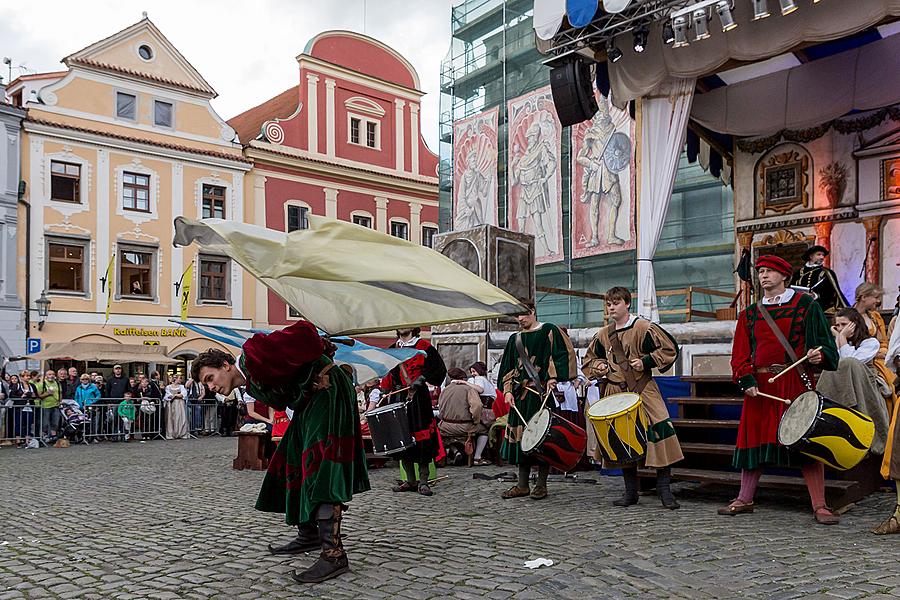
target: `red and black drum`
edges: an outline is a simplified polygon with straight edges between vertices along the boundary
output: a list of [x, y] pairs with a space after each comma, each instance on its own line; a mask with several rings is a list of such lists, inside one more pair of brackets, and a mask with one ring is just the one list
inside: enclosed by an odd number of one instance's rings
[[548, 408], [542, 408], [528, 422], [524, 429], [521, 440], [521, 448], [523, 452], [548, 464], [564, 472], [572, 470], [584, 454], [587, 438], [585, 430], [557, 414], [552, 413]]

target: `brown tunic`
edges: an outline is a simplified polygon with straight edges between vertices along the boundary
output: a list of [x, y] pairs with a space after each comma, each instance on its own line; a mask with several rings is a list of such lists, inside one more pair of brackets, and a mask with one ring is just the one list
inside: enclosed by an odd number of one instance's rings
[[[616, 325], [611, 324], [601, 328], [591, 341], [584, 358], [582, 371], [589, 380], [600, 379], [603, 375], [600, 370], [600, 365], [608, 365], [610, 369], [605, 375], [610, 384], [606, 386], [604, 397], [629, 390], [623, 370], [615, 364], [629, 361], [636, 358], [643, 360], [644, 370], [634, 372], [635, 379], [639, 380], [642, 374], [656, 368], [661, 372], [667, 371], [678, 357], [678, 346], [673, 337], [658, 325], [642, 318], [636, 318], [631, 325], [618, 330], [617, 334], [626, 357], [614, 357], [610, 336]], [[649, 467], [665, 467], [683, 459], [683, 453], [663, 399], [656, 383], [651, 379], [640, 393], [644, 409], [649, 419], [647, 452], [644, 458], [644, 464]], [[601, 458], [594, 428], [589, 427], [587, 452], [597, 460]], [[589, 422], [586, 405], [585, 416]]]
[[471, 434], [487, 434], [487, 428], [480, 421], [483, 408], [480, 397], [475, 390], [464, 382], [453, 381], [442, 390], [438, 402], [438, 406], [440, 418], [439, 429], [441, 434], [445, 439], [454, 438], [464, 438]]

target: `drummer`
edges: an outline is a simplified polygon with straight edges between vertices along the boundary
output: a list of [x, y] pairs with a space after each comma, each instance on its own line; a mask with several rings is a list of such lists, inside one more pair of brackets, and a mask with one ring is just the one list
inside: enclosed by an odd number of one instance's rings
[[[821, 524], [837, 524], [840, 518], [825, 506], [824, 463], [798, 456], [777, 442], [777, 428], [788, 404], [758, 395], [763, 393], [791, 400], [814, 386], [815, 381], [801, 366], [787, 373], [771, 384], [768, 380], [794, 361], [779, 337], [791, 346], [794, 355], [799, 358], [805, 356], [814, 369], [836, 370], [838, 363], [838, 353], [823, 310], [810, 296], [785, 287], [793, 269], [785, 259], [771, 255], [763, 255], [757, 260], [756, 267], [763, 298], [740, 313], [735, 333], [731, 363], [734, 380], [745, 393], [733, 462], [734, 467], [742, 469], [740, 494], [729, 505], [718, 510], [723, 516], [754, 512], [754, 496], [764, 465], [800, 466], [811, 498], [815, 520]], [[771, 316], [778, 333], [767, 323], [762, 310]]]
[[[512, 408], [508, 416], [508, 425], [501, 449], [501, 457], [509, 463], [518, 465], [518, 475], [517, 484], [502, 493], [502, 498], [507, 499], [529, 496], [533, 499], [539, 500], [547, 497], [546, 483], [550, 465], [539, 463], [537, 481], [533, 490], [529, 484], [530, 473], [533, 462], [521, 449], [521, 441], [525, 423], [540, 410], [545, 393], [555, 388], [558, 381], [568, 381], [576, 376], [576, 356], [570, 340], [556, 325], [537, 321], [535, 303], [529, 300], [521, 301], [530, 311], [526, 314], [517, 316], [520, 331], [510, 336], [503, 353], [497, 381], [503, 390], [505, 402]], [[517, 339], [521, 339], [525, 356], [521, 357], [517, 347]], [[535, 372], [532, 377], [526, 372], [533, 366]], [[548, 402], [548, 408], [553, 401], [552, 397]]]
[[[671, 465], [684, 457], [663, 398], [651, 375], [654, 367], [663, 373], [670, 368], [677, 358], [679, 350], [675, 339], [659, 325], [630, 313], [631, 293], [627, 288], [616, 286], [606, 292], [605, 297], [608, 316], [613, 322], [600, 329], [590, 342], [583, 363], [583, 372], [587, 380], [601, 380], [601, 397], [622, 392], [632, 392], [640, 395], [649, 421], [647, 436], [647, 451], [643, 461], [646, 466], [657, 468], [657, 492], [664, 508], [676, 509], [680, 506], [671, 492]], [[625, 486], [624, 496], [612, 503], [617, 506], [630, 506], [638, 503], [638, 484], [637, 463], [611, 465], [607, 463], [609, 467], [621, 467]], [[589, 446], [595, 459], [600, 460], [597, 444], [592, 442]]]

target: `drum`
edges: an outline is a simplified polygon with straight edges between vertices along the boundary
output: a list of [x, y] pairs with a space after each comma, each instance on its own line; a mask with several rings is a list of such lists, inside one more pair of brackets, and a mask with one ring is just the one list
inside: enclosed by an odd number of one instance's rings
[[807, 391], [796, 398], [783, 414], [778, 429], [777, 436], [779, 443], [838, 470], [849, 470], [862, 461], [870, 448], [874, 435], [874, 424], [871, 418], [861, 412], [844, 407], [815, 391]]
[[583, 455], [586, 445], [587, 439], [585, 430], [557, 414], [552, 413], [549, 409], [545, 408], [538, 411], [528, 422], [525, 426], [521, 441], [521, 448], [523, 452], [548, 464], [562, 471], [570, 471], [575, 467]]
[[589, 408], [588, 418], [595, 431], [603, 458], [610, 463], [629, 463], [641, 460], [646, 453], [648, 421], [640, 395], [629, 392], [624, 392], [610, 395], [600, 399]]
[[406, 402], [390, 404], [372, 410], [365, 414], [373, 444], [373, 452], [377, 455], [389, 455], [407, 450], [415, 445], [415, 440], [410, 432]]

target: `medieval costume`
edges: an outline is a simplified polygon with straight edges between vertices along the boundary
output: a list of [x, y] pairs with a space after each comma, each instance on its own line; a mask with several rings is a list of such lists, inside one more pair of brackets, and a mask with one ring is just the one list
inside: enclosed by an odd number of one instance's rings
[[299, 321], [286, 329], [268, 334], [256, 334], [245, 343], [238, 365], [247, 381], [247, 393], [277, 410], [293, 409], [293, 417], [270, 461], [256, 505], [260, 511], [283, 513], [287, 524], [298, 526], [299, 536], [287, 545], [269, 549], [275, 554], [293, 554], [321, 547], [322, 552], [316, 563], [304, 573], [291, 575], [300, 582], [316, 582], [348, 570], [347, 558], [341, 542], [340, 529], [342, 514], [353, 495], [370, 489], [352, 381], [325, 353], [325, 344], [314, 326], [307, 321]]
[[[809, 350], [820, 347], [822, 356], [821, 369], [834, 371], [838, 364], [838, 353], [822, 308], [810, 295], [786, 289], [783, 293], [750, 305], [739, 317], [734, 338], [731, 364], [734, 380], [743, 391], [756, 387], [760, 392], [791, 400], [814, 386], [813, 377], [804, 365], [789, 372], [772, 383], [767, 380], [795, 361], [791, 353], [798, 357], [806, 355]], [[788, 404], [766, 397], [745, 395], [733, 459], [733, 466], [742, 470], [741, 491], [736, 501], [719, 510], [720, 514], [732, 515], [753, 510], [753, 498], [764, 465], [800, 466], [807, 484], [817, 521], [830, 524], [838, 521], [826, 508], [824, 493], [824, 464], [793, 453], [777, 442], [777, 429]], [[766, 267], [789, 277], [792, 271], [788, 262], [778, 257], [766, 255], [757, 259], [757, 268]], [[765, 316], [769, 316], [793, 352], [787, 351]]]
[[893, 407], [897, 400], [894, 388], [894, 384], [896, 377], [895, 373], [886, 365], [885, 360], [888, 349], [890, 337], [881, 314], [876, 310], [868, 310], [864, 316], [868, 317], [867, 322], [870, 322], [869, 329], [869, 334], [879, 342], [879, 348], [872, 362], [872, 366], [879, 378], [883, 380], [885, 384], [884, 388], [887, 408], [889, 414], [893, 413]]
[[[886, 445], [880, 471], [883, 478], [893, 480], [897, 491], [897, 503], [891, 515], [872, 531], [877, 534], [895, 534], [900, 533], [900, 426], [898, 426], [898, 413], [900, 413], [900, 402], [895, 401], [893, 407]], [[886, 363], [900, 371], [897, 360], [900, 360], [900, 327], [897, 327], [891, 334], [885, 358]]]
[[[666, 406], [659, 389], [652, 377], [653, 368], [665, 373], [674, 363], [679, 351], [675, 339], [659, 325], [631, 314], [626, 325], [617, 329], [615, 323], [602, 327], [591, 341], [585, 354], [583, 372], [589, 380], [605, 379], [601, 386], [601, 395], [605, 397], [619, 392], [632, 392], [640, 395], [648, 420], [646, 454], [643, 459], [645, 466], [657, 468], [657, 491], [664, 506], [672, 509], [680, 507], [671, 492], [671, 464], [683, 459], [683, 454]], [[622, 467], [626, 493], [623, 498], [613, 502], [620, 507], [638, 503], [638, 477], [636, 464], [616, 465], [605, 463], [610, 467]], [[595, 432], [589, 433], [589, 451], [596, 460], [601, 459]], [[638, 372], [629, 365], [632, 359], [641, 359], [644, 369]]]
[[803, 259], [807, 262], [792, 275], [790, 282], [791, 287], [804, 288], [798, 291], [807, 291], [815, 297], [817, 302], [826, 314], [831, 314], [837, 309], [849, 306], [847, 301], [840, 288], [837, 277], [834, 271], [818, 263], [809, 262], [812, 255], [817, 252], [822, 252], [827, 256], [830, 252], [822, 246], [813, 245], [804, 252]]
[[[501, 449], [501, 456], [506, 462], [518, 465], [518, 478], [517, 485], [503, 493], [503, 498], [512, 498], [530, 495], [537, 500], [547, 496], [546, 481], [550, 465], [539, 463], [538, 480], [534, 490], [530, 490], [528, 481], [533, 460], [522, 451], [520, 446], [525, 424], [537, 413], [543, 403], [544, 387], [549, 380], [566, 381], [576, 377], [577, 371], [575, 353], [570, 340], [556, 325], [536, 323], [531, 329], [513, 334], [509, 339], [504, 350], [498, 375], [498, 381], [504, 394], [512, 394], [515, 400], [515, 409], [508, 413], [506, 434]], [[534, 381], [527, 373], [523, 360], [530, 360], [540, 381]], [[520, 352], [517, 348], [517, 340], [520, 340], [525, 357], [520, 356]]]
[[[488, 426], [482, 422], [483, 408], [482, 401], [475, 388], [464, 379], [454, 379], [442, 390], [438, 402], [440, 422], [438, 426], [449, 456], [451, 452], [450, 446], [455, 443], [472, 444], [471, 448], [465, 450], [475, 452], [474, 444], [477, 438], [482, 437], [487, 440]], [[479, 454], [475, 459], [481, 459]], [[464, 378], [465, 373], [461, 372]]]
[[[429, 465], [439, 454], [440, 444], [432, 407], [431, 397], [427, 385], [440, 386], [446, 377], [447, 369], [439, 353], [428, 340], [422, 339], [416, 333], [409, 341], [398, 339], [390, 348], [412, 348], [422, 351], [426, 354], [418, 354], [393, 368], [381, 381], [380, 388], [385, 393], [397, 392], [390, 397], [390, 402], [408, 402], [407, 409], [410, 430], [415, 440], [415, 445], [397, 455], [406, 475], [406, 480], [393, 490], [400, 492], [416, 491], [425, 496], [432, 495], [428, 482]], [[415, 465], [419, 465], [420, 485], [415, 485]]]

